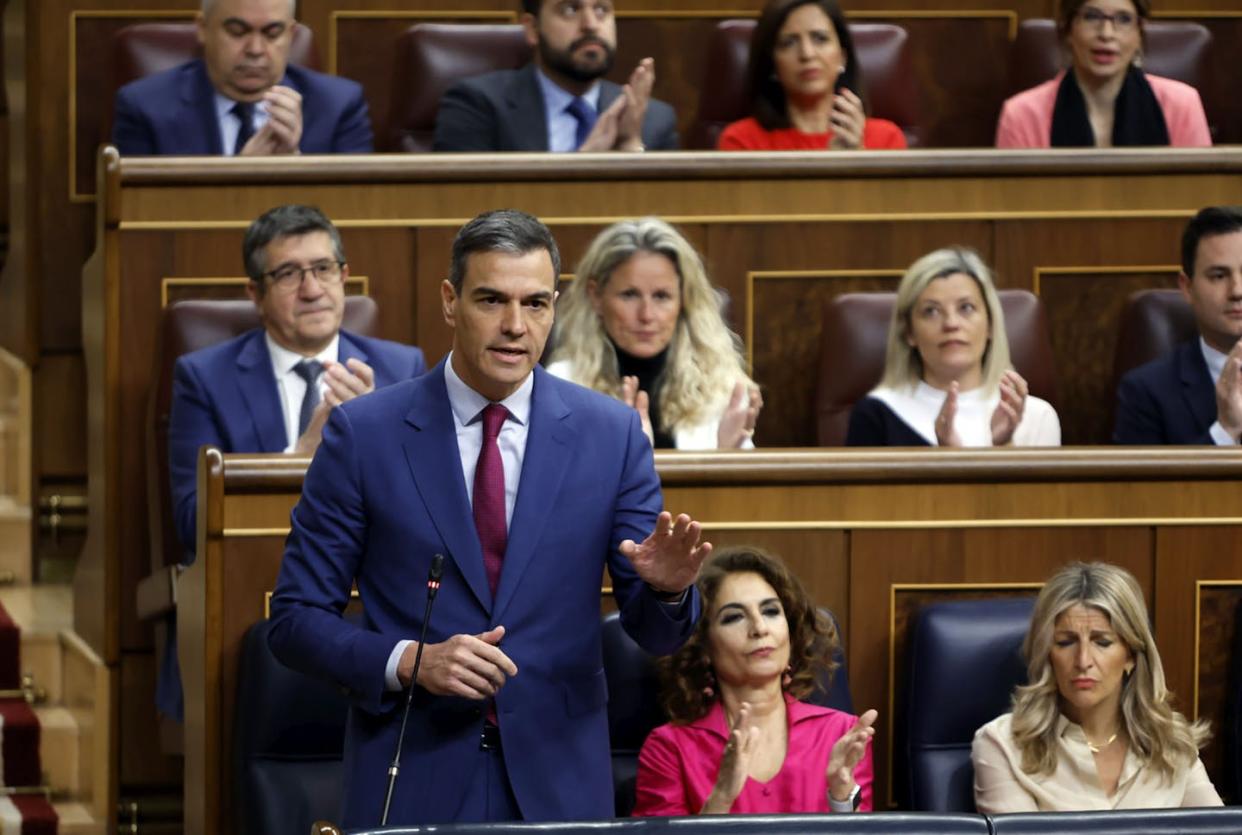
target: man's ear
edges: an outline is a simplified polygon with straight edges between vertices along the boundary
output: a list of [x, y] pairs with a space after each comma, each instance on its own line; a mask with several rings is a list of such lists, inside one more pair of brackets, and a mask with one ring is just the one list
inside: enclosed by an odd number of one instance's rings
[[1177, 280], [1179, 289], [1188, 302], [1191, 300], [1190, 293], [1190, 287], [1192, 283], [1192, 278], [1183, 271], [1179, 271]]
[[519, 17], [519, 22], [523, 29], [523, 34], [527, 45], [533, 49], [537, 49], [539, 41], [538, 20], [536, 16], [529, 13], [524, 13]]
[[455, 327], [456, 306], [458, 299], [457, 295], [450, 281], [446, 279], [441, 283], [442, 310], [445, 321], [451, 327]]
[[262, 299], [262, 295], [259, 291], [259, 286], [257, 282], [251, 280], [246, 283], [246, 292], [249, 299], [258, 307], [260, 304]]
[[205, 44], [206, 28], [206, 19], [201, 11], [195, 15], [196, 32], [197, 40], [200, 45]]

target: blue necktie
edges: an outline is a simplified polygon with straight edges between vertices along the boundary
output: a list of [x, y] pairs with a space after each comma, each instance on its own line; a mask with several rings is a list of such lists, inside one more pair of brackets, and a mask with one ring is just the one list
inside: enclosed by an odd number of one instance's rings
[[239, 155], [246, 144], [254, 134], [254, 118], [255, 104], [250, 102], [236, 102], [230, 111], [236, 115], [240, 122], [240, 126], [234, 146], [234, 155]]
[[581, 147], [593, 128], [599, 115], [594, 108], [581, 97], [576, 97], [566, 106], [566, 111], [578, 122], [575, 137], [575, 150]]
[[318, 380], [323, 370], [323, 366], [319, 361], [311, 359], [305, 359], [295, 365], [293, 370], [306, 381], [306, 391], [303, 398], [300, 410], [298, 430], [298, 437], [305, 433], [314, 411], [321, 399]]

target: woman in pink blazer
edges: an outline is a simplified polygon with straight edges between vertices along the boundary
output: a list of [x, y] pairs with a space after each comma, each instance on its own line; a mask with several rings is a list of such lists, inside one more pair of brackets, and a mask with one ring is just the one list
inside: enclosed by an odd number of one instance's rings
[[1211, 140], [1204, 111], [1197, 90], [1181, 82], [1144, 73], [1136, 64], [1143, 38], [1143, 24], [1150, 14], [1150, 0], [1064, 0], [1058, 21], [1058, 31], [1071, 58], [1071, 66], [1049, 81], [1011, 97], [1005, 102], [997, 129], [996, 146], [1002, 148], [1154, 146], [1211, 146]]

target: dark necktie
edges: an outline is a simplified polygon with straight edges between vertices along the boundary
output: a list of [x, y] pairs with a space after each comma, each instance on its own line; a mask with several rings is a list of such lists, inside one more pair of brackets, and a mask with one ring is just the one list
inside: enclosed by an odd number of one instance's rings
[[483, 438], [474, 477], [473, 498], [473, 515], [483, 554], [484, 564], [490, 588], [494, 596], [497, 588], [507, 543], [507, 532], [504, 469], [497, 438], [509, 413], [504, 406], [492, 402], [482, 412]]
[[581, 97], [576, 97], [567, 105], [566, 110], [577, 122], [575, 141], [575, 151], [582, 146], [597, 121], [598, 115], [595, 109]]
[[236, 115], [240, 122], [240, 126], [234, 146], [234, 155], [239, 155], [246, 144], [254, 134], [254, 118], [255, 104], [250, 102], [236, 102], [230, 111]]
[[310, 421], [311, 417], [321, 398], [319, 389], [318, 380], [323, 370], [323, 365], [318, 360], [305, 359], [294, 366], [294, 370], [306, 383], [306, 389], [300, 409], [298, 429], [298, 438], [304, 434]]

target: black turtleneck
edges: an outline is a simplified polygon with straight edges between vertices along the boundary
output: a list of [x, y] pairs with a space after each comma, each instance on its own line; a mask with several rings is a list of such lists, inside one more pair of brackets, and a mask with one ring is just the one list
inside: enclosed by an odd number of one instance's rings
[[675, 447], [674, 438], [662, 426], [660, 406], [658, 398], [659, 385], [665, 368], [669, 348], [649, 358], [640, 358], [626, 352], [613, 344], [618, 361], [618, 369], [621, 377], [632, 376], [637, 377], [640, 390], [647, 392], [649, 399], [649, 413], [652, 425], [654, 438], [654, 447], [658, 449], [671, 449]]

